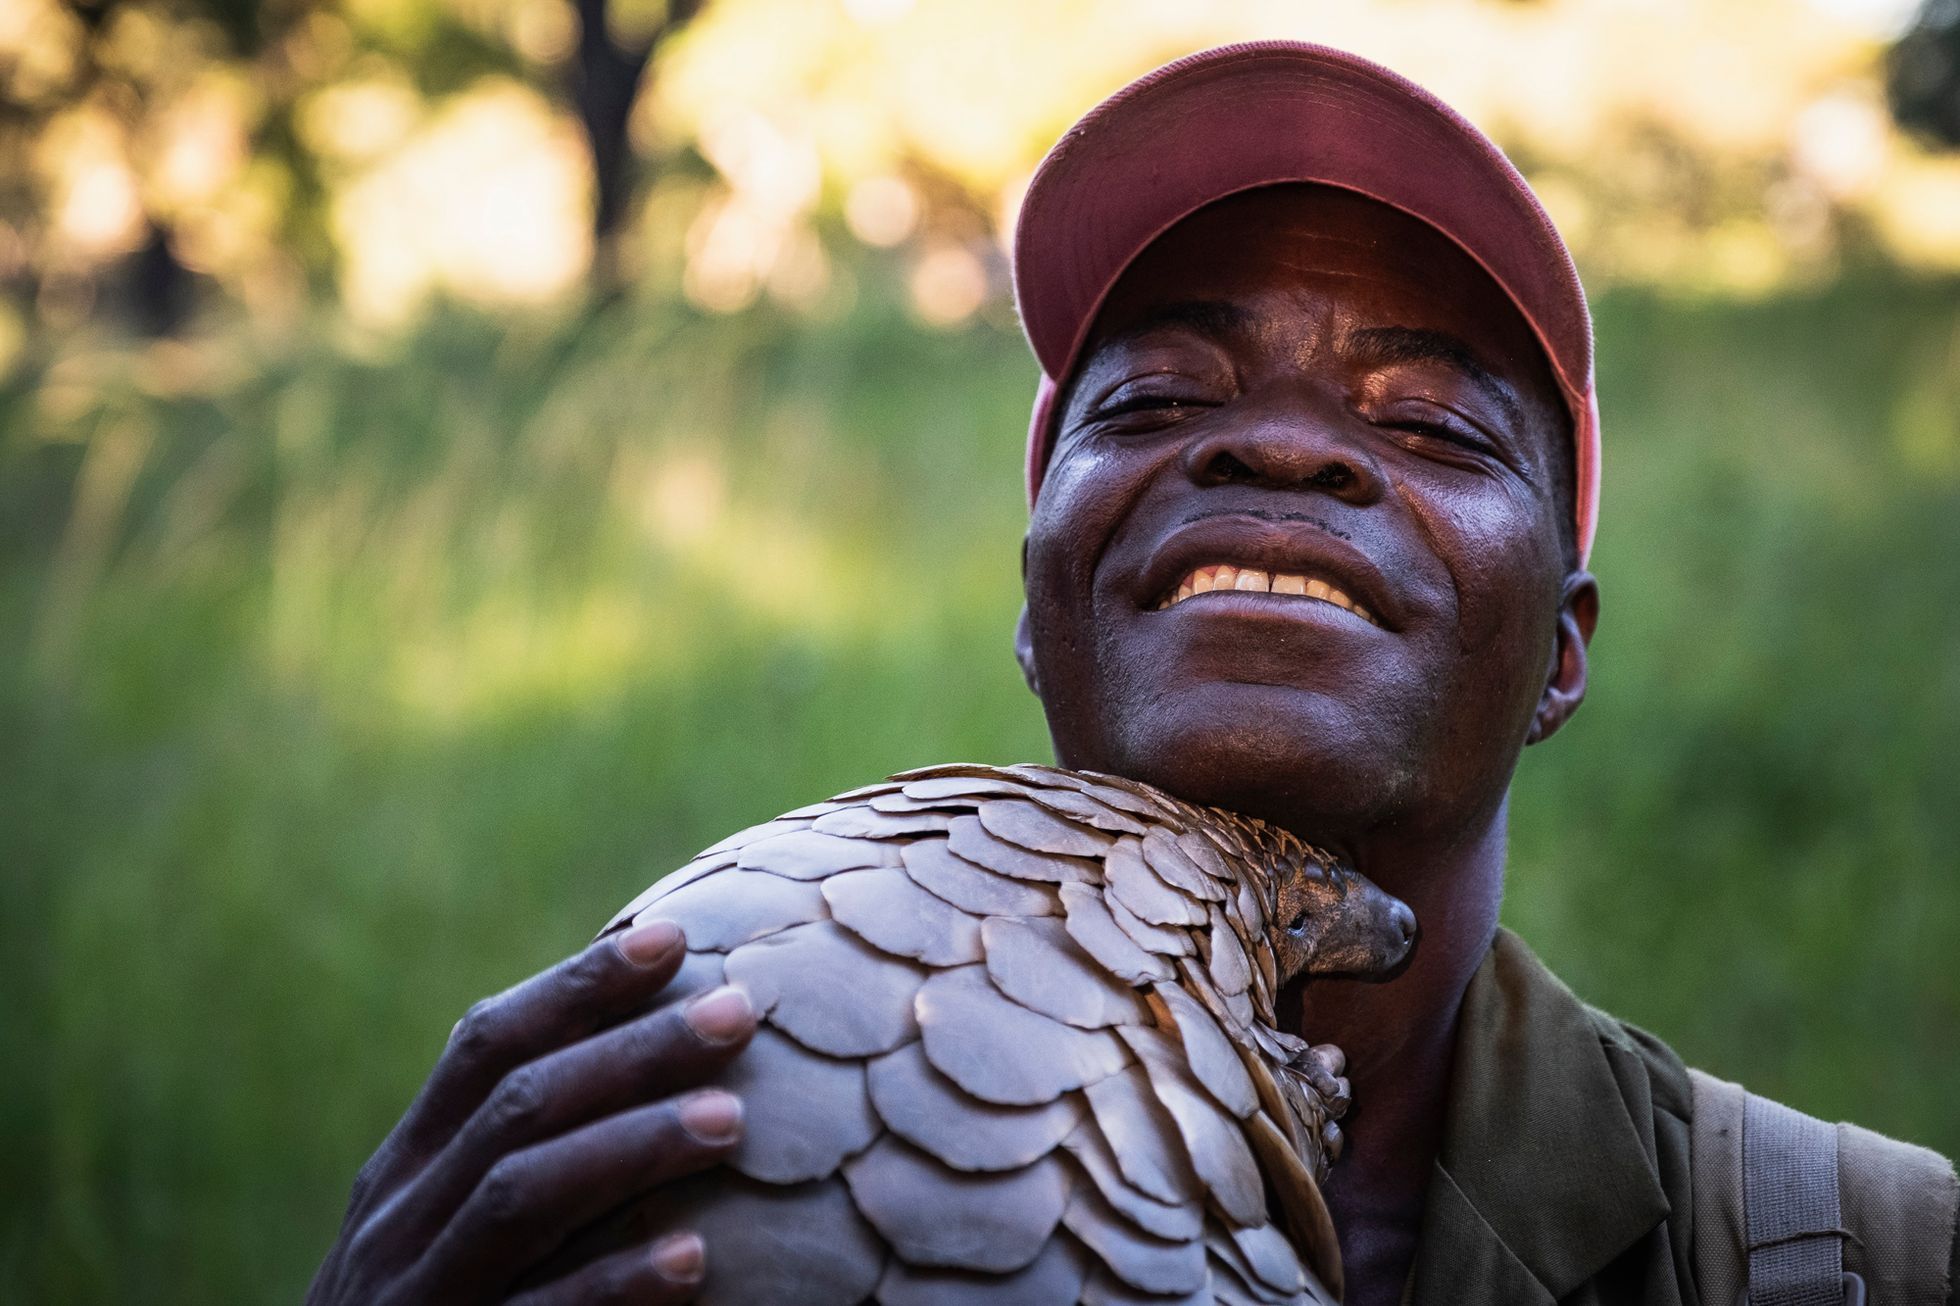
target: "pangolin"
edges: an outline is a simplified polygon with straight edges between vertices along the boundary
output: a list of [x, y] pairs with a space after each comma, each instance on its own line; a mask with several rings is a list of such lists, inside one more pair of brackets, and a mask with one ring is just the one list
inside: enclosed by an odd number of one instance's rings
[[721, 1082], [744, 1099], [745, 1135], [728, 1165], [665, 1189], [628, 1220], [634, 1237], [681, 1225], [702, 1231], [711, 1252], [702, 1301], [713, 1303], [1333, 1303], [1341, 1291], [1338, 1247], [1317, 1183], [1336, 1154], [1347, 1093], [1339, 1054], [1279, 1030], [1274, 997], [1296, 975], [1379, 972], [1401, 961], [1414, 936], [1410, 909], [1334, 858], [1270, 824], [1178, 800], [1133, 780], [1045, 767], [955, 765], [915, 771], [796, 810], [715, 844], [622, 909], [607, 930], [659, 916], [684, 926], [689, 954], [669, 993], [680, 998], [729, 981], [747, 989], [763, 1022]]

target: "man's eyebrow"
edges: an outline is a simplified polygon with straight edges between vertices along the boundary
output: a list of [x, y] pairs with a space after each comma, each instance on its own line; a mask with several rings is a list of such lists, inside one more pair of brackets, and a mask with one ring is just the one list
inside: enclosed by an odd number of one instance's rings
[[1244, 333], [1254, 325], [1254, 315], [1244, 307], [1226, 300], [1184, 300], [1160, 305], [1096, 343], [1095, 350], [1131, 342], [1158, 331], [1175, 328], [1183, 328], [1213, 339]]
[[1490, 370], [1463, 339], [1444, 331], [1390, 326], [1361, 329], [1348, 334], [1345, 342], [1348, 350], [1380, 366], [1409, 362], [1440, 362], [1454, 367], [1498, 403], [1515, 429], [1524, 426], [1523, 410], [1513, 386]]

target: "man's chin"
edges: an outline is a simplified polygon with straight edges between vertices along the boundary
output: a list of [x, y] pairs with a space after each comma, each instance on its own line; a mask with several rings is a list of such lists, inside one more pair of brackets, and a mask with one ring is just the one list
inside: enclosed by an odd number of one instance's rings
[[1394, 720], [1318, 692], [1287, 686], [1215, 682], [1173, 695], [1155, 696], [1148, 704], [1114, 706], [1104, 720], [1103, 741], [1093, 757], [1059, 746], [1065, 764], [1127, 775], [1186, 799], [1272, 820], [1310, 838], [1338, 841], [1373, 827], [1400, 807], [1414, 778], [1407, 741], [1384, 736], [1383, 727]]

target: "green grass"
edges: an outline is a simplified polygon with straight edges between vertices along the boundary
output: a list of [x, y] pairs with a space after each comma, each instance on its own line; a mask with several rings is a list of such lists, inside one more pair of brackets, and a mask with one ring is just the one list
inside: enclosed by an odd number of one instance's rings
[[[0, 395], [0, 1041], [9, 1087], [0, 1097], [0, 1297], [12, 1300], [266, 1301], [296, 1298], [332, 1236], [351, 1174], [407, 1100], [463, 1006], [568, 952], [654, 875], [736, 826], [908, 764], [1045, 757], [1044, 729], [1007, 652], [1017, 595], [1020, 439], [1034, 371], [1009, 323], [935, 335], [886, 310], [875, 289], [843, 320], [706, 319], [654, 302], [550, 326], [442, 319], [386, 357], [319, 338], [207, 355], [230, 378], [172, 396], [186, 362], [67, 356], [49, 380]], [[1598, 565], [1605, 596], [1592, 699], [1566, 734], [1528, 756], [1518, 790], [1509, 917], [1583, 996], [1653, 1028], [1693, 1060], [1809, 1107], [1960, 1151], [1960, 779], [1960, 426], [1960, 298], [1953, 287], [1879, 279], [1747, 306], [1611, 296], [1599, 307], [1608, 465]]]

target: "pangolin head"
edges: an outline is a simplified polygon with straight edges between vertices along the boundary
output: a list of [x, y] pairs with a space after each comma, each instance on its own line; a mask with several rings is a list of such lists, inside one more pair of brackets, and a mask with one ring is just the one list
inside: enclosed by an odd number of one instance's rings
[[1401, 963], [1412, 948], [1416, 934], [1416, 920], [1410, 907], [1330, 853], [1296, 843], [1297, 854], [1282, 861], [1274, 887], [1275, 909], [1268, 921], [1268, 935], [1273, 947], [1280, 984], [1302, 976], [1334, 975], [1371, 976], [1385, 973]]

